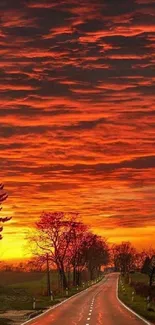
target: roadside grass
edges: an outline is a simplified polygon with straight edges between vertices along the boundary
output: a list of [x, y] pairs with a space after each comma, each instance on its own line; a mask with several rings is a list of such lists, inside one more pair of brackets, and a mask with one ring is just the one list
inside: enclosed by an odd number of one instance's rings
[[[46, 296], [46, 288], [47, 286], [46, 273], [44, 272], [0, 272], [0, 311], [13, 310], [33, 310], [33, 298], [37, 299], [36, 300], [36, 309], [44, 309], [53, 305], [60, 301], [56, 299], [52, 302], [49, 297]], [[58, 288], [58, 275], [56, 271], [51, 271], [51, 288], [55, 290]]]
[[0, 325], [11, 325], [12, 323], [13, 322], [9, 319], [4, 318], [0, 318]]
[[[4, 299], [0, 300], [0, 311], [15, 310], [19, 311], [22, 310], [33, 310], [33, 300], [27, 302], [19, 301], [21, 300], [7, 301]], [[35, 310], [45, 310], [45, 309], [54, 305], [62, 301], [60, 299], [56, 299], [52, 302], [49, 297], [40, 297], [36, 299], [36, 306]]]
[[[124, 302], [124, 303], [138, 314], [148, 320], [151, 321], [155, 322], [155, 312], [147, 310], [147, 303], [146, 298], [142, 297], [142, 296], [134, 294], [134, 301], [132, 301], [132, 292], [134, 291], [133, 287], [128, 284], [126, 284], [123, 277], [121, 276], [119, 280], [118, 293], [119, 299]], [[132, 277], [137, 278], [137, 280], [143, 282], [142, 280], [146, 281], [146, 278], [142, 276], [144, 275], [139, 273], [137, 274], [132, 274]], [[155, 310], [155, 304], [152, 303], [151, 307]], [[124, 286], [125, 290], [123, 290], [123, 287]], [[122, 287], [121, 281], [123, 284], [123, 285]], [[148, 282], [148, 277], [147, 280]]]
[[[62, 290], [59, 285], [59, 279], [57, 271], [51, 271], [51, 288], [54, 294], [54, 300], [51, 302], [51, 298], [46, 296], [47, 290], [47, 281], [45, 272], [30, 273], [8, 272], [0, 273], [0, 311], [15, 310], [33, 310], [33, 298], [35, 298], [36, 306], [35, 310], [44, 310], [62, 301], [87, 288], [93, 284], [92, 282], [87, 283], [80, 287], [74, 287], [69, 289], [68, 292]], [[3, 276], [3, 281], [1, 280]], [[7, 285], [7, 280], [9, 280]]]

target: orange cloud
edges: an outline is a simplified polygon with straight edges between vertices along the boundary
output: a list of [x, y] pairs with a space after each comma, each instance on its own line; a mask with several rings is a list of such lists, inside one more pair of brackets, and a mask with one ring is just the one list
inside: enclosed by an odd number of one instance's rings
[[[107, 237], [111, 241], [131, 240], [138, 247], [142, 246], [141, 242], [154, 245], [154, 188], [155, 180], [154, 173], [155, 159], [154, 155], [155, 121], [154, 107], [155, 103], [154, 90], [154, 45], [155, 15], [153, 1], [133, 0], [129, 3], [118, 0], [116, 7], [114, 0], [109, 1], [105, 0], [97, 4], [79, 0], [58, 1], [29, 1], [29, 3], [18, 0], [18, 6], [14, 3], [3, 3], [0, 37], [0, 69], [0, 145], [1, 159], [0, 180], [5, 184], [9, 197], [1, 213], [14, 216], [5, 228], [4, 240], [0, 243], [4, 258], [25, 257], [24, 239], [28, 229], [32, 228], [43, 210], [79, 211], [83, 220], [91, 225], [94, 230]], [[10, 241], [14, 243], [10, 251]]]

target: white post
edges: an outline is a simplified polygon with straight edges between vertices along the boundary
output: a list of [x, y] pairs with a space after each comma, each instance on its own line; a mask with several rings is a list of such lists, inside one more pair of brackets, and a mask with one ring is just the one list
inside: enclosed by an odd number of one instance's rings
[[133, 290], [132, 295], [132, 303], [134, 300], [135, 296], [135, 292]]
[[68, 288], [66, 288], [66, 296], [68, 296], [69, 295]]
[[33, 310], [37, 309], [36, 308], [36, 300], [37, 299], [33, 298]]
[[147, 299], [147, 311], [150, 307], [150, 296], [148, 296]]
[[126, 290], [123, 284], [122, 288], [124, 295]]
[[51, 290], [51, 301], [53, 301], [54, 300], [53, 293]]

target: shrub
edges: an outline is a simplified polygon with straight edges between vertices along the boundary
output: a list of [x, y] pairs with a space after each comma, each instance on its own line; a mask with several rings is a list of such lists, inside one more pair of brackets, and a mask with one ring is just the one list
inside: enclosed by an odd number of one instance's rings
[[[132, 280], [131, 285], [135, 290], [136, 294], [141, 296], [146, 297], [150, 294], [150, 288], [147, 284], [139, 282], [133, 282]], [[155, 287], [152, 287], [151, 294], [152, 294], [152, 298], [155, 299]]]

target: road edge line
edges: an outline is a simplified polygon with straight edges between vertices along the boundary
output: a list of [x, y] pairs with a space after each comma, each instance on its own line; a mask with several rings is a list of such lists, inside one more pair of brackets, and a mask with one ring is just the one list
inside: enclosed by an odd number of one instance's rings
[[[34, 321], [39, 318], [40, 318], [48, 313], [52, 310], [57, 308], [68, 301], [81, 294], [87, 291], [88, 289], [93, 287], [94, 286], [96, 285], [93, 285], [85, 289], [78, 293], [77, 293], [66, 299], [60, 303], [53, 306], [49, 308], [44, 312], [33, 318], [28, 320], [29, 321], [26, 321], [20, 325], [25, 325]], [[97, 282], [96, 286], [98, 284]]]
[[119, 282], [119, 278], [118, 276], [116, 290], [116, 295], [117, 299], [121, 305], [122, 305], [129, 311], [145, 323], [145, 324], [150, 325], [151, 325], [151, 323], [137, 313], [129, 307], [123, 302], [119, 299], [118, 292]]
[[56, 304], [53, 306], [49, 308], [44, 312], [23, 323], [20, 325], [24, 325], [29, 323], [32, 322], [32, 321], [37, 319], [43, 316], [52, 310], [55, 309], [65, 303], [70, 300], [74, 297], [79, 295], [88, 290], [88, 288], [84, 290], [76, 294], [75, 294], [72, 296], [64, 300], [60, 303]]
[[75, 294], [72, 296], [62, 301], [62, 302], [55, 305], [49, 308], [44, 312], [23, 323], [20, 325], [24, 325], [34, 321], [35, 320], [43, 316], [48, 313], [52, 310], [55, 309], [65, 303], [70, 300], [74, 297], [79, 295], [87, 291], [88, 289], [88, 288], [84, 290], [76, 294]]

